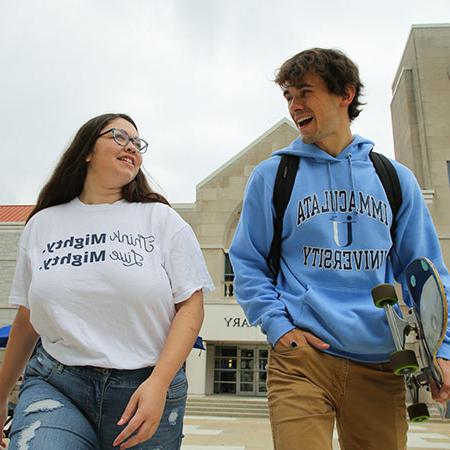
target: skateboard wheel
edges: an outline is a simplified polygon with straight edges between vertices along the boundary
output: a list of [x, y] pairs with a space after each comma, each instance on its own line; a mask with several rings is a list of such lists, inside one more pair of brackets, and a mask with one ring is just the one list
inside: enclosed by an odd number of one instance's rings
[[392, 367], [392, 369], [395, 375], [401, 376], [417, 372], [419, 368], [419, 366], [414, 350], [401, 350], [393, 353], [392, 352], [390, 360]]
[[407, 408], [408, 414], [409, 417], [411, 422], [416, 423], [423, 422], [429, 419], [430, 415], [426, 404], [424, 403], [417, 403], [411, 405]]
[[373, 300], [376, 307], [382, 308], [386, 305], [395, 305], [398, 301], [397, 295], [394, 286], [390, 284], [381, 284], [371, 290]]

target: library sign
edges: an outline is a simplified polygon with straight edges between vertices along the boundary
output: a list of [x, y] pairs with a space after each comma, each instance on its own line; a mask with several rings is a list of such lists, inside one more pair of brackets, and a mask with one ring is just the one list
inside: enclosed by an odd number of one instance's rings
[[223, 305], [205, 304], [205, 318], [201, 332], [203, 338], [207, 340], [242, 341], [265, 341], [265, 338], [258, 327], [252, 326], [246, 317], [239, 305]]
[[224, 319], [227, 328], [246, 327], [252, 327], [249, 323], [246, 318], [238, 317], [224, 317]]

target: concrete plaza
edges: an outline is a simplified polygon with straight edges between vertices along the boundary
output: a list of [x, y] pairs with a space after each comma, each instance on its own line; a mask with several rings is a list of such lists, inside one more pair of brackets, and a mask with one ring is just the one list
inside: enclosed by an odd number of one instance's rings
[[[273, 450], [269, 420], [265, 419], [250, 419], [230, 417], [196, 416], [186, 416], [184, 430], [185, 437], [183, 441], [182, 450]], [[432, 420], [426, 423], [418, 424], [410, 424], [408, 435], [408, 449], [415, 450], [450, 449], [450, 421]], [[333, 450], [339, 450], [339, 446], [336, 433], [333, 440]]]
[[[251, 419], [231, 417], [197, 416], [186, 416], [184, 424], [184, 438], [181, 450], [273, 450], [269, 419]], [[450, 449], [450, 421], [433, 420], [419, 425], [410, 424], [408, 435], [408, 449], [415, 450]], [[333, 450], [339, 450], [339, 446], [335, 432], [333, 440]]]

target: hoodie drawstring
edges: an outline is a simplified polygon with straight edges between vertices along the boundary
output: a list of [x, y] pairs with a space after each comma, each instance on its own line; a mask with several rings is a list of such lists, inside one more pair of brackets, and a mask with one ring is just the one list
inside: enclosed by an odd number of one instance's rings
[[[331, 163], [329, 160], [327, 163], [328, 175], [328, 179], [330, 192], [333, 192], [334, 188], [333, 177], [331, 169]], [[334, 220], [336, 217], [336, 212], [334, 212], [331, 218], [331, 220]]]
[[350, 181], [351, 189], [354, 193], [355, 192], [354, 183], [353, 171], [352, 166], [352, 155], [350, 152], [347, 156], [349, 168]]
[[[350, 190], [354, 192], [354, 195], [356, 195], [355, 188], [355, 183], [353, 173], [352, 158], [352, 154], [350, 153], [346, 156], [348, 163], [348, 169], [350, 186]], [[334, 192], [335, 186], [332, 168], [331, 169], [332, 162], [328, 160], [327, 164], [328, 180], [330, 192]], [[348, 220], [354, 221], [356, 220], [357, 212], [355, 209], [352, 213], [353, 219]], [[330, 220], [335, 220], [337, 217], [337, 210], [335, 210]]]
[[[353, 174], [352, 159], [352, 155], [350, 152], [347, 156], [348, 163], [349, 169], [350, 184], [351, 190], [354, 194], [355, 195], [356, 195], [354, 179]], [[357, 210], [354, 210], [352, 214], [356, 222]]]

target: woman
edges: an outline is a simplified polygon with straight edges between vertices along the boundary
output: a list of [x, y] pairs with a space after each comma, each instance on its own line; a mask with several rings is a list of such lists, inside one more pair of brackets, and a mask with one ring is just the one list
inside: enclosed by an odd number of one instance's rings
[[163, 197], [151, 191], [141, 170], [142, 156], [148, 144], [138, 136], [137, 127], [131, 118], [122, 114], [105, 114], [92, 119], [82, 126], [40, 194], [22, 235], [10, 303], [20, 306], [11, 332], [0, 375], [0, 424], [6, 419], [8, 394], [28, 361], [39, 338], [41, 342], [26, 366], [25, 375], [10, 434], [10, 449], [95, 449], [126, 448], [171, 450], [180, 448], [187, 387], [186, 379], [182, 366], [196, 338], [203, 319], [203, 290], [213, 289], [198, 243], [191, 229], [170, 207]]

